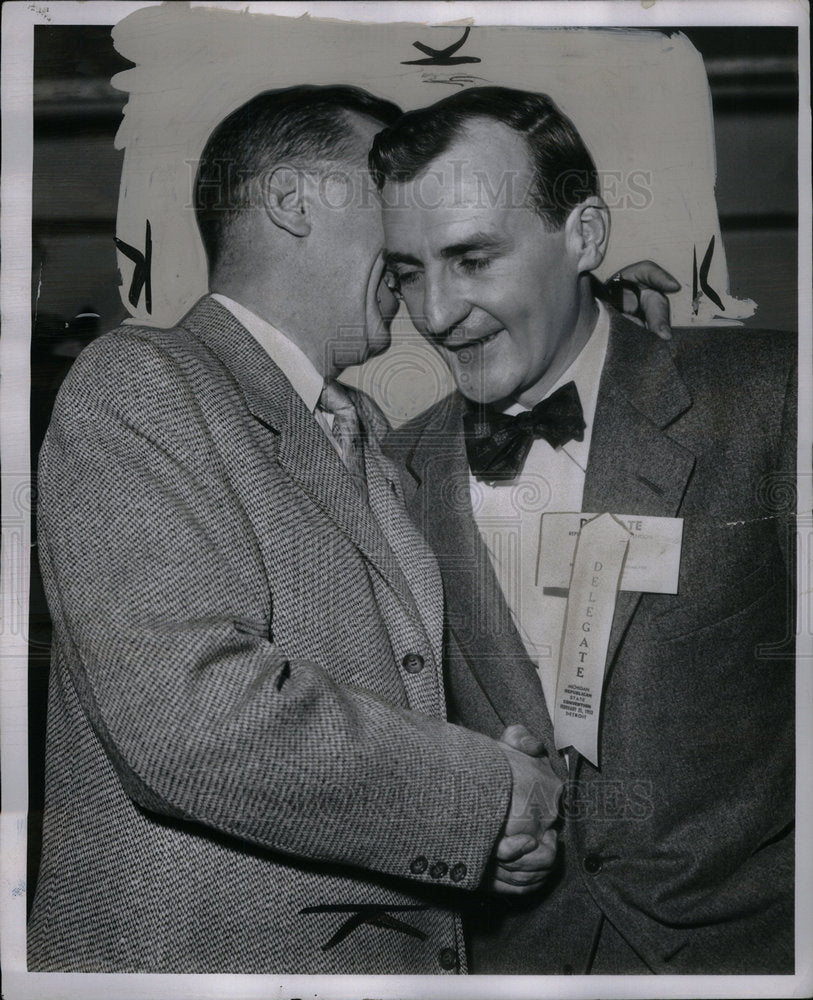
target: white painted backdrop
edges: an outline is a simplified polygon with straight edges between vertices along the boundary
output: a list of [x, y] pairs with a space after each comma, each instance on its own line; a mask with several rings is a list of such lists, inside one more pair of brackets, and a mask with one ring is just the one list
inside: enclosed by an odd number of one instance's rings
[[[456, 55], [476, 57], [480, 61], [449, 66], [404, 65], [423, 56], [413, 41], [441, 50], [463, 36], [464, 25], [373, 24], [290, 17], [170, 4], [138, 10], [118, 23], [112, 33], [117, 50], [137, 65], [115, 76], [114, 85], [130, 94], [116, 144], [125, 151], [117, 224], [117, 237], [143, 251], [147, 218], [152, 230], [152, 312], [147, 313], [143, 294], [135, 309], [127, 301], [134, 263], [119, 253], [123, 301], [135, 320], [171, 326], [207, 290], [205, 259], [195, 223], [191, 193], [197, 161], [210, 131], [226, 115], [261, 90], [303, 83], [353, 83], [409, 109], [433, 102], [463, 86], [496, 84], [549, 93], [580, 130], [596, 161], [612, 216], [612, 235], [602, 276], [636, 260], [651, 257], [679, 278], [683, 288], [673, 300], [673, 320], [679, 326], [721, 318], [728, 323], [752, 314], [755, 304], [728, 296], [728, 277], [715, 200], [715, 149], [710, 94], [701, 56], [683, 34], [641, 30], [474, 26]], [[449, 389], [444, 365], [401, 315], [394, 324], [392, 349], [351, 374], [349, 379], [372, 393], [395, 423], [425, 408]], [[707, 280], [726, 306], [723, 312], [704, 294], [692, 309], [692, 264], [695, 247], [699, 265], [713, 236], [715, 247]]]

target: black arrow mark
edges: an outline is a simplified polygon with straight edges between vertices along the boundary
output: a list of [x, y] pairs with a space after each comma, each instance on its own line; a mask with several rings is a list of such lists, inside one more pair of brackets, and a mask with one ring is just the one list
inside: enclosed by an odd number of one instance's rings
[[435, 49], [418, 41], [412, 43], [415, 48], [426, 54], [429, 58], [406, 61], [402, 61], [401, 65], [424, 65], [447, 66], [469, 63], [478, 63], [482, 60], [477, 57], [456, 56], [452, 55], [458, 51], [465, 42], [470, 32], [470, 27], [466, 27], [462, 37], [444, 49]]
[[388, 911], [425, 910], [426, 906], [418, 905], [388, 906], [363, 904], [358, 906], [342, 905], [311, 906], [301, 909], [300, 914], [327, 913], [333, 912], [350, 914], [347, 920], [343, 922], [326, 944], [321, 947], [323, 951], [329, 950], [349, 936], [353, 931], [364, 924], [396, 930], [421, 940], [426, 940], [426, 933], [405, 922], [394, 917]]
[[135, 266], [128, 295], [128, 301], [136, 309], [143, 288], [145, 292], [145, 305], [147, 313], [151, 314], [152, 301], [151, 296], [151, 259], [152, 253], [151, 228], [149, 220], [146, 220], [145, 249], [143, 254], [135, 248], [116, 237], [114, 239], [116, 247], [128, 258], [134, 262]]
[[[699, 269], [699, 287], [720, 310], [725, 311], [725, 307], [720, 297], [707, 281], [715, 246], [715, 236], [713, 235], [710, 240]], [[693, 250], [693, 284], [694, 302], [696, 303], [699, 297], [698, 286], [698, 278], [696, 246]], [[694, 311], [697, 312], [696, 304]]]

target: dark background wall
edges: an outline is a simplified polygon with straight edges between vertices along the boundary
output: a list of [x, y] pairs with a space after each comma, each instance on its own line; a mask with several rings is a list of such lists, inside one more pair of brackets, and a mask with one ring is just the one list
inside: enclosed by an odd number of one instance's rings
[[[35, 30], [34, 101], [34, 180], [32, 302], [32, 458], [34, 464], [58, 386], [82, 345], [126, 316], [120, 297], [114, 238], [122, 155], [112, 144], [127, 96], [110, 86], [110, 77], [130, 65], [114, 51], [108, 26], [38, 26]], [[797, 329], [797, 42], [795, 29], [683, 28], [704, 59], [713, 98], [718, 166], [717, 200], [733, 295], [756, 299], [760, 309], [747, 325]], [[38, 870], [44, 755], [44, 724], [48, 669], [50, 625], [36, 561], [32, 559], [30, 622], [29, 736], [30, 761], [29, 902], [32, 898]]]
[[746, 322], [751, 326], [797, 330], [797, 254], [798, 196], [797, 139], [798, 75], [796, 30], [783, 28], [711, 28], [683, 30], [703, 56], [713, 100], [717, 161], [717, 204], [729, 270], [731, 294], [757, 301], [758, 312]]

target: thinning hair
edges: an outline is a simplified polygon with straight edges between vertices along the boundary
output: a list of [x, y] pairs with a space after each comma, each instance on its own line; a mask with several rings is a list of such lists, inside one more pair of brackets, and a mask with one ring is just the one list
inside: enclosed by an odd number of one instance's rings
[[229, 228], [237, 218], [251, 206], [252, 183], [276, 166], [284, 164], [303, 169], [317, 169], [325, 164], [348, 161], [361, 153], [359, 136], [352, 120], [352, 114], [364, 116], [384, 126], [394, 124], [402, 112], [395, 104], [376, 97], [357, 87], [341, 85], [323, 86], [302, 85], [260, 93], [226, 117], [212, 132], [201, 155], [194, 184], [194, 203], [197, 223], [211, 270], [221, 258]]
[[599, 193], [598, 175], [591, 155], [573, 124], [547, 95], [494, 86], [464, 89], [425, 108], [408, 112], [376, 136], [369, 157], [370, 169], [379, 191], [386, 182], [403, 183], [414, 179], [464, 134], [467, 124], [478, 119], [494, 120], [510, 127], [524, 137], [534, 172], [534, 185], [531, 194], [531, 206], [552, 230], [561, 229], [572, 209], [588, 197]]

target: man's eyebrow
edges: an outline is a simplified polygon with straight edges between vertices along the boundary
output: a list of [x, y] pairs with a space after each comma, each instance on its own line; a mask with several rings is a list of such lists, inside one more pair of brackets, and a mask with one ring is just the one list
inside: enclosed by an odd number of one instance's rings
[[398, 252], [385, 250], [384, 254], [386, 265], [407, 264], [419, 267], [423, 266], [422, 261], [412, 255]]
[[487, 250], [500, 250], [509, 246], [510, 241], [503, 237], [484, 232], [476, 232], [465, 239], [445, 247], [440, 252], [440, 257], [447, 259], [462, 256], [468, 253]]
[[[506, 249], [512, 241], [500, 236], [483, 232], [477, 232], [460, 241], [442, 248], [439, 254], [443, 259], [448, 259], [479, 251]], [[384, 256], [387, 265], [393, 265], [404, 264], [423, 268], [423, 261], [413, 255], [394, 251], [385, 251]]]

